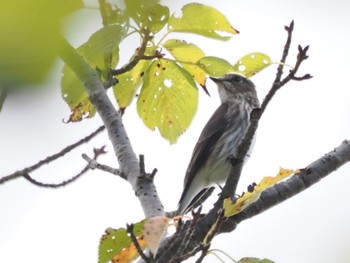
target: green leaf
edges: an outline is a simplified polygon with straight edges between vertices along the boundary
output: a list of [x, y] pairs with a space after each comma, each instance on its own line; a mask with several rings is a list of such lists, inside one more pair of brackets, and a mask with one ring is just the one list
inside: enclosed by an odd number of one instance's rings
[[42, 82], [46, 79], [48, 74], [56, 59], [60, 33], [60, 20], [63, 14], [61, 1], [34, 0], [26, 1], [2, 0], [0, 3], [0, 86], [11, 88], [22, 86], [23, 87], [33, 84], [37, 84]]
[[125, 73], [116, 77], [120, 82], [114, 86], [113, 89], [115, 97], [120, 108], [125, 108], [130, 105], [135, 96], [136, 92], [140, 86], [142, 81], [142, 77], [144, 74], [144, 72], [150, 64], [150, 60], [141, 60], [132, 70]]
[[251, 257], [246, 257], [241, 259], [236, 263], [273, 263], [275, 262], [268, 259], [262, 259]]
[[115, 67], [119, 60], [119, 45], [121, 41], [124, 37], [126, 33], [124, 27], [116, 24], [104, 27], [93, 34], [86, 43], [81, 46], [78, 50], [87, 60], [89, 64], [93, 67], [98, 68], [101, 72], [102, 77], [106, 80], [108, 77], [107, 75], [111, 67]]
[[236, 64], [233, 66], [234, 70], [234, 71], [239, 72], [249, 78], [272, 64], [271, 58], [265, 54], [263, 53], [255, 52], [247, 55], [238, 60]]
[[68, 122], [76, 122], [80, 121], [84, 118], [90, 118], [94, 116], [96, 111], [94, 107], [90, 102], [88, 94], [85, 90], [83, 85], [74, 73], [68, 66], [64, 66], [63, 71], [62, 69], [61, 90], [62, 96], [63, 98], [69, 106], [71, 110], [71, 114], [69, 118]]
[[203, 57], [204, 57], [205, 53], [196, 45], [191, 43], [187, 43], [184, 41], [176, 39], [171, 39], [166, 41], [163, 46], [169, 51], [188, 72], [190, 72], [193, 77], [201, 86], [205, 86], [206, 72], [199, 67], [193, 64]]
[[197, 109], [198, 101], [198, 93], [196, 85], [192, 77], [188, 72], [172, 61], [164, 60], [158, 60], [153, 62], [147, 71], [144, 77], [144, 83], [137, 103], [139, 116], [141, 117], [147, 127], [153, 130], [157, 127], [163, 137], [170, 141], [170, 143], [175, 143], [178, 138], [189, 126]]
[[218, 77], [228, 73], [234, 71], [234, 69], [232, 65], [227, 61], [223, 59], [216, 57], [208, 56], [201, 58], [198, 62], [197, 60], [197, 65], [210, 75]]
[[[117, 65], [119, 58], [119, 48], [118, 46], [125, 33], [123, 27], [116, 25], [111, 25], [103, 28], [94, 33], [89, 39], [88, 41], [78, 48], [79, 53], [84, 57], [91, 66], [100, 70], [101, 74], [102, 80], [106, 80], [111, 67], [115, 67]], [[94, 116], [95, 112], [93, 105], [89, 102], [89, 97], [84, 87], [73, 72], [68, 66], [64, 66], [63, 71], [63, 75], [61, 81], [61, 90], [63, 98], [70, 107], [72, 112], [68, 122], [75, 122], [80, 121], [84, 118], [90, 118]]]
[[56, 0], [62, 3], [60, 3], [60, 4], [62, 8], [62, 13], [66, 15], [74, 12], [83, 8], [84, 8], [84, 5], [83, 0]]
[[168, 26], [168, 30], [172, 32], [186, 32], [193, 33], [216, 39], [223, 40], [227, 40], [231, 38], [233, 34], [240, 33], [233, 28], [225, 16], [221, 12], [216, 9], [209, 6], [204, 5], [196, 3], [186, 4], [182, 9], [182, 15], [178, 18], [173, 14], [169, 19]]
[[[131, 238], [129, 237], [126, 229], [124, 228], [115, 229], [111, 228], [107, 228], [105, 232], [106, 232], [101, 238], [99, 248], [99, 258], [98, 263], [105, 263], [110, 262], [111, 259], [125, 248], [129, 246], [132, 242]], [[142, 234], [144, 223], [142, 220], [141, 222], [134, 224], [134, 228], [133, 228], [135, 236], [138, 236]]]
[[[108, 25], [117, 24], [122, 25], [126, 23], [129, 19], [130, 18], [126, 11], [125, 11], [117, 6], [117, 5], [109, 3], [104, 1], [99, 2], [100, 6], [100, 11], [102, 18], [103, 16], [103, 21], [104, 25]], [[102, 2], [102, 6], [101, 7], [101, 2]]]
[[165, 25], [168, 21], [169, 17], [169, 8], [158, 3], [160, 1], [152, 0], [145, 1], [143, 0], [128, 0], [124, 1], [128, 11], [130, 15], [138, 25], [141, 28], [148, 27], [150, 31], [154, 34], [160, 31]]

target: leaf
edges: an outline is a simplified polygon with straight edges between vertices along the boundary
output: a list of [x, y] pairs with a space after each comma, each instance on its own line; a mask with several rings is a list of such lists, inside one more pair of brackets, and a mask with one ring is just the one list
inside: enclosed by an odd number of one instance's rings
[[168, 21], [169, 17], [169, 8], [158, 3], [160, 1], [152, 0], [145, 1], [143, 0], [128, 0], [124, 2], [127, 8], [126, 10], [130, 13], [131, 16], [141, 29], [147, 27], [154, 34], [160, 31], [165, 25]]
[[198, 62], [197, 60], [197, 65], [210, 75], [213, 76], [218, 77], [230, 72], [234, 71], [234, 69], [232, 65], [227, 61], [223, 59], [216, 57], [209, 56], [201, 58]]
[[234, 70], [234, 71], [239, 72], [244, 75], [248, 78], [254, 75], [262, 70], [268, 66], [272, 64], [271, 58], [265, 54], [263, 53], [255, 52], [247, 55], [238, 60], [236, 64], [233, 66]]
[[264, 177], [258, 185], [254, 188], [252, 192], [248, 192], [244, 193], [241, 197], [237, 199], [235, 204], [233, 204], [231, 198], [226, 198], [224, 201], [225, 216], [228, 217], [235, 215], [242, 211], [250, 205], [259, 199], [260, 196], [263, 191], [271, 187], [289, 176], [298, 172], [298, 170], [293, 170], [281, 168], [279, 172], [275, 177]]
[[88, 93], [86, 92], [84, 87], [80, 81], [74, 73], [68, 66], [64, 66], [62, 71], [61, 88], [62, 96], [63, 98], [69, 106], [71, 110], [71, 114], [69, 118], [68, 122], [76, 122], [80, 121], [84, 118], [89, 118], [93, 117], [96, 111], [94, 107], [91, 103], [89, 99]]
[[186, 70], [191, 73], [193, 77], [201, 86], [205, 86], [206, 76], [206, 72], [199, 67], [193, 64], [203, 57], [204, 57], [205, 53], [196, 45], [191, 43], [187, 43], [184, 41], [176, 39], [171, 39], [167, 41], [163, 45]]
[[[129, 247], [132, 243], [131, 239], [128, 235], [127, 230], [124, 228], [115, 229], [111, 228], [107, 228], [105, 232], [106, 232], [101, 238], [99, 248], [99, 259], [98, 263], [104, 263], [108, 262], [119, 253], [124, 249]], [[143, 228], [144, 224], [144, 221], [134, 224], [134, 233], [136, 237], [142, 235]]]
[[[131, 262], [138, 257], [139, 257], [139, 254], [134, 243], [132, 242], [129, 247], [124, 248], [124, 249], [112, 258], [112, 263], [127, 263]], [[137, 238], [137, 240], [141, 248], [144, 249], [146, 246], [146, 242], [143, 237], [144, 236], [141, 236]]]
[[115, 24], [113, 25], [106, 26], [95, 32], [89, 39], [89, 40], [78, 49], [81, 54], [85, 57], [91, 66], [99, 69], [104, 79], [108, 79], [107, 74], [111, 67], [115, 67], [119, 60], [119, 45], [121, 41], [124, 37], [126, 32], [123, 26]]
[[268, 259], [262, 259], [250, 257], [246, 257], [241, 259], [236, 263], [273, 263], [275, 262]]
[[127, 12], [117, 6], [117, 5], [109, 3], [104, 1], [100, 2], [99, 2], [101, 14], [103, 16], [104, 21], [107, 25], [118, 24], [122, 25], [127, 22], [130, 17], [128, 16]]
[[177, 139], [189, 126], [197, 109], [198, 101], [198, 93], [196, 85], [192, 77], [188, 72], [172, 61], [164, 60], [158, 60], [153, 62], [147, 71], [144, 77], [144, 81], [139, 98], [137, 103], [139, 115], [147, 127], [153, 130], [157, 127], [163, 137], [170, 141], [170, 143], [175, 143]]
[[118, 76], [117, 79], [120, 81], [113, 88], [114, 94], [117, 101], [119, 107], [123, 109], [130, 105], [135, 96], [136, 91], [137, 91], [141, 84], [144, 72], [150, 64], [150, 61], [146, 60], [141, 60], [132, 70]]
[[59, 40], [61, 34], [60, 25], [60, 20], [63, 15], [64, 4], [60, 1], [35, 0], [29, 1], [21, 1], [1, 0], [0, 6], [0, 86], [8, 88], [29, 87], [33, 84], [37, 84], [43, 82], [46, 78], [56, 59]]
[[[124, 28], [118, 25], [111, 25], [102, 28], [93, 34], [88, 41], [78, 48], [79, 53], [83, 56], [92, 67], [99, 69], [102, 80], [106, 80], [111, 67], [115, 67], [117, 65], [119, 58], [119, 44], [125, 34]], [[68, 121], [73, 122], [81, 121], [84, 118], [90, 118], [94, 116], [95, 112], [93, 105], [89, 102], [89, 97], [83, 85], [68, 66], [64, 66], [62, 73], [63, 73], [61, 81], [61, 90], [63, 99], [67, 102], [72, 111], [71, 115]]]
[[155, 257], [161, 241], [166, 232], [169, 225], [170, 219], [166, 217], [157, 216], [152, 218], [148, 219], [144, 225], [144, 229], [143, 234], [148, 248], [149, 248], [153, 255], [153, 257]]
[[204, 5], [196, 3], [186, 4], [182, 9], [182, 14], [177, 18], [174, 14], [169, 18], [168, 27], [169, 32], [187, 32], [202, 35], [204, 36], [221, 40], [227, 40], [231, 38], [233, 34], [240, 33], [233, 28], [225, 16], [221, 12], [216, 9], [209, 6]]

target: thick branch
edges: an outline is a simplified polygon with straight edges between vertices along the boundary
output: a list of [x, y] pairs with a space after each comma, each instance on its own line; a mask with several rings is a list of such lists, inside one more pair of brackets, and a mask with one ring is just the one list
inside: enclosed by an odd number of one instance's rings
[[103, 121], [114, 149], [120, 168], [121, 173], [126, 175], [128, 181], [132, 186], [133, 190], [137, 193], [146, 217], [150, 217], [160, 215], [164, 215], [163, 207], [155, 191], [155, 187], [152, 180], [142, 180], [143, 177], [140, 172], [139, 162], [134, 152], [122, 122], [122, 119], [120, 114], [115, 108], [107, 95], [103, 84], [100, 79], [99, 73], [91, 67], [67, 41], [62, 38], [60, 48], [60, 56], [63, 60], [73, 71], [77, 76], [85, 88], [89, 95], [90, 100]]
[[234, 230], [239, 223], [263, 212], [270, 208], [283, 202], [313, 185], [346, 163], [350, 161], [350, 140], [345, 140], [341, 145], [320, 158], [309, 165], [299, 173], [296, 174], [289, 179], [274, 186], [264, 191], [258, 200], [247, 208], [242, 212], [230, 218], [225, 222], [222, 225], [220, 232], [230, 232]]
[[[268, 189], [263, 192], [258, 200], [240, 213], [222, 222], [221, 227], [217, 234], [221, 233], [230, 232], [234, 230], [240, 222], [253, 217], [285, 201], [316, 183], [339, 168], [343, 165], [350, 161], [350, 141], [346, 140], [341, 145], [312, 163], [300, 172], [289, 179]], [[188, 253], [188, 257], [195, 255], [187, 252], [193, 251], [198, 248], [217, 219], [218, 215], [213, 213], [214, 208], [204, 217], [198, 221], [194, 230], [189, 239], [185, 248], [181, 253], [182, 255]], [[171, 244], [159, 250], [158, 255], [157, 262], [179, 262], [177, 252], [183, 241], [184, 236], [193, 226], [191, 219], [178, 229], [177, 236], [171, 240]], [[185, 258], [181, 258], [183, 261]]]

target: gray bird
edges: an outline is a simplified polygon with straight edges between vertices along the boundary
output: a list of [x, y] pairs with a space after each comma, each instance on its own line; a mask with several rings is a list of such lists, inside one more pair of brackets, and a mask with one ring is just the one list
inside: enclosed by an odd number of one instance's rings
[[208, 190], [211, 185], [224, 183], [229, 175], [231, 164], [229, 158], [231, 156], [235, 156], [235, 152], [249, 125], [250, 114], [253, 109], [260, 106], [253, 82], [239, 74], [231, 73], [218, 78], [209, 77], [217, 84], [219, 95], [221, 100], [221, 104], [208, 121], [203, 130], [193, 151], [191, 159], [187, 169], [184, 181], [184, 188], [178, 206], [177, 215], [183, 214], [189, 211], [194, 203], [200, 199], [203, 194]]

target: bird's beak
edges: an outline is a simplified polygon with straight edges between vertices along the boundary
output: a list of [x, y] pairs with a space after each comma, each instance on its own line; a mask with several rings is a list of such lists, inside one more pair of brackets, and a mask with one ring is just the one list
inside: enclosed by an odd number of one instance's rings
[[220, 78], [210, 77], [209, 77], [212, 81], [216, 83], [220, 81]]

